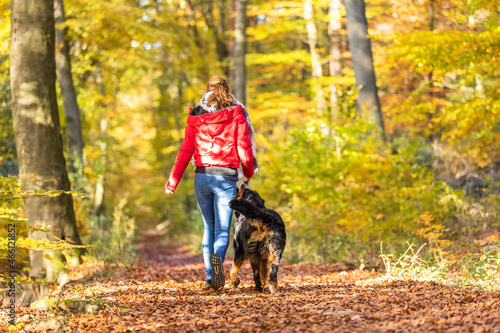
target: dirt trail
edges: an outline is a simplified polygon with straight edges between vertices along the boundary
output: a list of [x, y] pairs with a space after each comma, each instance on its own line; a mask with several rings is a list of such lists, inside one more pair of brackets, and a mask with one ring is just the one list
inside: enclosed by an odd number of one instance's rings
[[[340, 271], [337, 265], [281, 265], [279, 275], [279, 291], [274, 294], [268, 292], [260, 293], [252, 290], [253, 283], [250, 266], [246, 263], [240, 271], [242, 283], [238, 289], [227, 284], [224, 292], [203, 291], [204, 279], [203, 261], [201, 256], [193, 256], [184, 248], [161, 244], [151, 237], [145, 237], [140, 247], [140, 262], [133, 268], [116, 267], [90, 282], [73, 283], [56, 297], [77, 299], [92, 298], [104, 300], [110, 306], [99, 312], [90, 314], [77, 314], [67, 317], [70, 328], [66, 331], [83, 332], [161, 331], [168, 332], [197, 331], [244, 332], [408, 332], [500, 332], [500, 295], [439, 285], [432, 283], [402, 281], [386, 278], [380, 274], [363, 271]], [[231, 264], [229, 259], [223, 263], [228, 274]]]

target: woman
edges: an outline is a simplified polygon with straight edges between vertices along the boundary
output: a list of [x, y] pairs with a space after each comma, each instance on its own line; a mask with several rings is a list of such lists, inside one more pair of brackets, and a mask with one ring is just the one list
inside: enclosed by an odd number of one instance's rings
[[233, 212], [229, 207], [229, 203], [237, 194], [238, 167], [241, 161], [244, 176], [249, 180], [254, 174], [254, 154], [249, 129], [243, 107], [239, 104], [233, 105], [235, 100], [229, 92], [229, 87], [226, 80], [221, 77], [213, 77], [208, 81], [207, 93], [188, 116], [185, 137], [170, 175], [165, 187], [165, 191], [168, 195], [174, 192], [193, 154], [196, 162], [195, 177], [195, 196], [204, 221], [203, 248], [203, 253], [206, 275], [206, 283], [204, 287], [219, 290], [224, 287], [225, 279], [222, 265], [229, 243], [229, 234]]

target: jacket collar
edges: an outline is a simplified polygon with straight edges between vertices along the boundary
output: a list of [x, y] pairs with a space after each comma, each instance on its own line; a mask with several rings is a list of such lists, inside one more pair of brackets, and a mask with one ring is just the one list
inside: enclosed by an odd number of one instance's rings
[[229, 108], [214, 112], [210, 113], [206, 113], [201, 115], [189, 115], [187, 121], [188, 124], [192, 126], [198, 126], [204, 124], [210, 124], [226, 122], [232, 119], [240, 112], [242, 112], [242, 107], [239, 105], [233, 106]]
[[[209, 91], [203, 95], [199, 101], [196, 105], [196, 107], [200, 107], [204, 109], [206, 112], [211, 113], [216, 112], [222, 110], [217, 108], [215, 104], [210, 106], [207, 105], [208, 98], [212, 93], [213, 95], [213, 91]], [[243, 104], [240, 103], [233, 95], [232, 102], [232, 106], [240, 105], [244, 108]]]
[[196, 105], [197, 107], [199, 106], [209, 113], [220, 111], [216, 106], [217, 105], [213, 104], [210, 106], [207, 105], [208, 99], [209, 96], [213, 94], [213, 91], [208, 91], [210, 92], [205, 93], [200, 100]]

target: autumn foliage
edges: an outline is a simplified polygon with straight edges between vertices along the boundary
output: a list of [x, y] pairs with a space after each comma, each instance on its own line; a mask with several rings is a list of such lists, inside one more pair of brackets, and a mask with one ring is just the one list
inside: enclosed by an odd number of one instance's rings
[[[288, 228], [281, 291], [275, 295], [254, 293], [250, 288], [250, 270], [243, 268], [243, 287], [218, 294], [203, 291], [201, 249], [203, 223], [193, 193], [194, 173], [188, 168], [174, 196], [166, 198], [162, 189], [182, 142], [187, 114], [205, 91], [207, 80], [214, 75], [226, 76], [233, 85], [233, 10], [228, 1], [172, 0], [118, 0], [108, 1], [66, 0], [65, 7], [67, 35], [85, 145], [82, 157], [70, 174], [78, 229], [88, 247], [84, 265], [71, 271], [76, 282], [54, 295], [51, 300], [84, 300], [97, 303], [99, 311], [90, 313], [55, 304], [57, 314], [72, 312], [65, 325], [83, 331], [142, 330], [218, 330], [405, 331], [498, 331], [498, 301], [500, 262], [500, 17], [497, 0], [412, 0], [366, 1], [366, 14], [387, 141], [380, 138], [380, 128], [356, 108], [357, 93], [347, 32], [345, 8], [340, 7], [338, 73], [331, 72], [330, 0], [311, 0], [313, 17], [304, 17], [303, 1], [247, 0], [247, 106], [256, 134], [259, 173], [251, 181], [271, 209], [279, 212]], [[58, 195], [54, 193], [23, 193], [18, 187], [18, 169], [9, 84], [10, 0], [0, 0], [0, 229], [0, 260], [7, 259], [7, 223], [19, 221], [17, 265], [22, 272], [20, 282], [27, 282], [28, 250], [69, 250], [71, 245], [63, 242], [33, 241], [27, 235], [30, 227], [24, 218], [21, 199], [30, 195]], [[183, 243], [183, 247], [148, 244], [149, 238], [137, 245], [140, 235], [149, 229], [162, 233], [162, 242]], [[58, 89], [58, 99], [63, 137], [67, 137], [62, 98]], [[316, 28], [316, 47], [311, 52], [308, 25]], [[19, 311], [38, 319], [48, 313], [28, 308]], [[318, 107], [317, 95], [324, 96], [324, 107]], [[82, 309], [90, 303], [78, 303], [72, 307]]]

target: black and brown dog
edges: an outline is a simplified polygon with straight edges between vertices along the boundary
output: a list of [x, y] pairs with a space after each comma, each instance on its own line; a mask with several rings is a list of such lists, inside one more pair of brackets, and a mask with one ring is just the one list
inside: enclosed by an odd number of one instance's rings
[[[276, 212], [265, 207], [265, 202], [256, 191], [252, 191], [249, 187], [248, 183], [244, 182], [241, 186], [237, 198], [232, 200], [229, 205], [235, 212], [236, 219], [234, 233], [234, 245], [235, 253], [233, 265], [230, 272], [230, 277], [235, 287], [239, 286], [240, 280], [237, 274], [246, 258], [250, 261], [253, 272], [256, 290], [261, 291], [267, 286], [268, 275], [269, 277], [269, 290], [274, 293], [277, 289], [277, 277], [279, 265], [286, 243], [286, 237], [285, 226], [280, 215]], [[270, 277], [268, 267], [269, 263], [271, 267], [271, 272]]]

